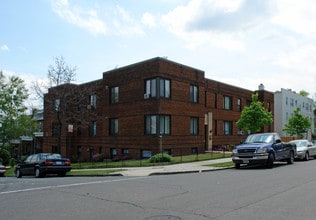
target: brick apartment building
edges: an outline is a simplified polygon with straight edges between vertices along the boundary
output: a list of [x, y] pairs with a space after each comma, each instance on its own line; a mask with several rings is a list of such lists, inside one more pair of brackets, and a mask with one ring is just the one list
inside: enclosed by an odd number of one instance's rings
[[[66, 84], [50, 88], [44, 99], [44, 135], [43, 152], [60, 152], [65, 156], [87, 161], [91, 160], [94, 155], [103, 153], [109, 158], [118, 158], [133, 159], [146, 158], [162, 151], [175, 156], [199, 153], [237, 144], [247, 136], [245, 132], [238, 129], [235, 122], [240, 118], [241, 110], [251, 102], [251, 95], [255, 92], [259, 92], [259, 98], [264, 104], [265, 108], [273, 109], [273, 93], [264, 90], [263, 86], [257, 91], [248, 90], [205, 78], [203, 71], [158, 57], [152, 59], [104, 72], [102, 79], [79, 85], [71, 84]], [[273, 126], [262, 129], [266, 131], [273, 131]]]

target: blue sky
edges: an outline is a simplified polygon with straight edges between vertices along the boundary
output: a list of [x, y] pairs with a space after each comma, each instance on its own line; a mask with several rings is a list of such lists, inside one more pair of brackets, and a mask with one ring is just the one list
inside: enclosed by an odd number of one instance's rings
[[77, 67], [76, 83], [82, 83], [102, 78], [102, 72], [158, 56], [203, 70], [207, 78], [216, 80], [255, 91], [262, 82], [267, 90], [273, 92], [284, 88], [296, 91], [304, 90], [310, 93], [310, 97], [315, 98], [316, 87], [316, 5], [314, 0], [155, 0], [51, 0], [1, 0], [0, 5], [0, 68], [4, 73], [18, 75], [28, 84], [35, 80], [40, 81], [46, 79], [48, 66], [54, 63], [54, 57], [63, 56], [67, 64]]

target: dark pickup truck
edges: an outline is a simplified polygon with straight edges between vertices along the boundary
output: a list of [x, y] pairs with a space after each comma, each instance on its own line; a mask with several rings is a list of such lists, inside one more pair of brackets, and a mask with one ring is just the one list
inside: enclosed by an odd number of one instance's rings
[[235, 164], [235, 168], [240, 168], [240, 164], [247, 164], [252, 165], [259, 164], [264, 165], [269, 168], [273, 168], [274, 161], [285, 161], [289, 164], [293, 164], [296, 153], [296, 147], [294, 144], [282, 142], [280, 136], [276, 133], [260, 133], [254, 134], [249, 135], [245, 141], [240, 145], [234, 147], [232, 154], [232, 160]]

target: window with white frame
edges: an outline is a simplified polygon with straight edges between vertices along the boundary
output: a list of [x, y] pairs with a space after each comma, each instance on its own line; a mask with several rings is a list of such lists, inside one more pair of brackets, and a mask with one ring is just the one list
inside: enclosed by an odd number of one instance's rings
[[232, 135], [232, 122], [230, 121], [224, 121], [223, 124], [223, 134], [226, 135]]
[[93, 94], [89, 95], [89, 106], [92, 108], [96, 108], [96, 94]]
[[56, 99], [55, 101], [54, 108], [56, 112], [59, 112], [60, 110], [60, 99]]
[[198, 135], [198, 117], [191, 117], [190, 120], [190, 135]]
[[145, 117], [145, 134], [150, 135], [156, 134], [169, 135], [170, 133], [170, 116], [168, 115], [148, 115], [146, 116]]
[[242, 111], [241, 99], [239, 97], [237, 100], [237, 107], [239, 112]]
[[110, 125], [109, 132], [110, 136], [117, 136], [118, 134], [118, 119], [116, 118], [113, 118], [109, 119], [109, 123]]
[[169, 99], [170, 97], [170, 93], [171, 89], [170, 80], [168, 79], [158, 77], [156, 78], [146, 80], [145, 90], [145, 94], [144, 97], [147, 98], [165, 98]]
[[224, 96], [223, 108], [227, 110], [232, 110], [232, 97], [228, 96]]
[[119, 101], [119, 87], [115, 86], [117, 87], [111, 87], [110, 92], [110, 103], [113, 104], [118, 103]]
[[194, 85], [190, 85], [190, 102], [193, 103], [198, 103], [199, 94], [198, 90], [198, 86]]
[[96, 123], [97, 122], [93, 121], [91, 123], [90, 121], [89, 130], [89, 136], [91, 137], [95, 137], [96, 135]]

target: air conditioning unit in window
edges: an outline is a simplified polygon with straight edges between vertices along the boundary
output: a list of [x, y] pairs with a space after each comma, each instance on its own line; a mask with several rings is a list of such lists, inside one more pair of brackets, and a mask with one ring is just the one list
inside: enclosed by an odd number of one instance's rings
[[150, 94], [144, 94], [144, 99], [146, 99], [150, 98]]
[[238, 131], [238, 135], [243, 135], [243, 131]]

